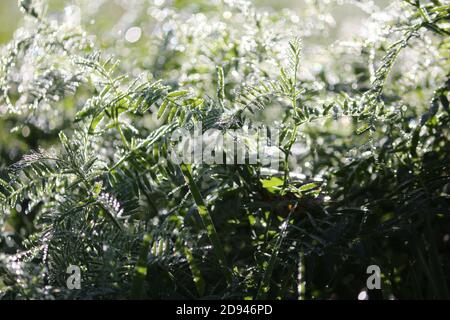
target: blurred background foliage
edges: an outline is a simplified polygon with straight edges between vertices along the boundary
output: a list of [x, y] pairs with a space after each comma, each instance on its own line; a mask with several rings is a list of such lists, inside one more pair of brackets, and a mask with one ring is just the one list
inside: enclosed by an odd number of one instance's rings
[[[116, 56], [120, 48], [127, 56], [132, 49], [137, 55], [128, 57], [135, 64], [137, 59], [151, 60], [147, 54], [153, 50], [142, 40], [135, 44], [124, 41], [115, 42], [120, 38], [124, 37], [127, 27], [134, 22], [139, 23], [140, 19], [144, 19], [150, 31], [158, 21], [154, 18], [149, 20], [147, 13], [142, 17], [136, 16], [137, 8], [143, 5], [143, 1], [136, 1], [130, 5], [117, 1], [99, 1], [90, 5], [82, 1], [71, 1], [67, 3], [63, 1], [51, 0], [46, 2], [47, 10], [55, 19], [67, 17], [72, 5], [84, 7], [83, 14], [80, 18], [86, 31], [91, 35], [96, 35], [96, 45], [106, 51], [110, 48]], [[338, 3], [325, 1], [316, 10], [319, 15], [320, 8], [326, 7], [326, 15], [315, 17], [312, 9], [306, 10], [308, 1], [272, 1], [258, 0], [251, 3], [263, 10], [276, 11], [280, 12], [291, 8], [295, 12], [302, 12], [312, 20], [324, 20], [323, 24], [330, 24], [328, 28], [323, 28], [323, 32], [317, 33], [303, 39], [306, 53], [314, 56], [322, 54], [315, 50], [315, 45], [330, 45], [337, 41], [351, 38], [357, 34], [357, 26], [363, 24], [368, 14], [350, 1]], [[3, 155], [0, 164], [4, 166], [16, 162], [31, 146], [34, 150], [41, 143], [45, 145], [56, 136], [41, 132], [30, 126], [23, 128], [12, 135], [10, 133], [15, 124], [10, 121], [0, 119], [2, 125], [0, 126], [2, 143], [0, 151]], [[0, 2], [0, 19], [1, 23], [0, 36], [0, 44], [5, 44], [12, 39], [14, 31], [23, 23], [23, 17], [16, 0], [5, 0]], [[171, 1], [170, 5], [178, 9], [187, 7], [191, 12], [205, 12], [220, 10], [217, 6], [218, 1], [195, 1]], [[381, 8], [386, 7], [390, 1], [381, 0], [374, 2]], [[64, 16], [64, 7], [69, 9]], [[148, 33], [144, 31], [143, 38]], [[164, 1], [159, 3], [163, 5]]]

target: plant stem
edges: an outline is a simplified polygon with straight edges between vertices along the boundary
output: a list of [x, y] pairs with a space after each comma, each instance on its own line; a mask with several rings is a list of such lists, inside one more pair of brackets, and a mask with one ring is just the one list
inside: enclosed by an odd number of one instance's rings
[[297, 123], [294, 126], [292, 135], [289, 142], [286, 147], [285, 150], [284, 169], [284, 179], [283, 188], [286, 188], [288, 184], [288, 178], [290, 169], [289, 168], [289, 162], [288, 162], [291, 149], [297, 138], [297, 133], [299, 126]]
[[147, 262], [148, 254], [152, 238], [151, 234], [147, 233], [144, 237], [142, 241], [140, 252], [138, 258], [135, 269], [134, 277], [132, 285], [131, 296], [135, 299], [142, 299], [144, 296], [144, 282], [147, 275]]
[[291, 209], [288, 215], [282, 225], [281, 231], [276, 242], [275, 246], [272, 251], [272, 253], [269, 262], [265, 271], [258, 290], [256, 297], [256, 299], [264, 299], [270, 289], [270, 284], [273, 271], [275, 267], [280, 249], [283, 241], [287, 234], [287, 230], [291, 216], [297, 207], [298, 203], [296, 203]]
[[196, 205], [203, 225], [206, 231], [213, 248], [214, 253], [217, 259], [228, 284], [231, 284], [232, 274], [230, 270], [227, 266], [225, 255], [221, 242], [219, 238], [210, 213], [195, 182], [192, 176], [191, 171], [191, 166], [187, 164], [179, 164], [184, 177], [189, 187], [189, 189]]

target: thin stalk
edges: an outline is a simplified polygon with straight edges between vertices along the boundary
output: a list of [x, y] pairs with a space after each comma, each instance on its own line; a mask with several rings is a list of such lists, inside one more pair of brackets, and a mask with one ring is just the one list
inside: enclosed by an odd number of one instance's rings
[[199, 297], [203, 297], [205, 290], [205, 281], [197, 264], [189, 244], [184, 245], [184, 252], [192, 274], [193, 280], [195, 284]]
[[265, 299], [270, 288], [270, 284], [272, 276], [272, 274], [278, 259], [278, 254], [280, 250], [283, 241], [287, 234], [287, 230], [292, 213], [294, 212], [296, 208], [298, 203], [296, 203], [291, 209], [289, 213], [282, 226], [281, 232], [274, 247], [267, 267], [265, 271], [258, 290], [256, 297], [256, 299]]
[[289, 164], [288, 162], [291, 149], [297, 138], [297, 133], [299, 125], [295, 123], [292, 135], [288, 144], [285, 150], [284, 169], [284, 179], [283, 188], [286, 188], [288, 183], [288, 178], [290, 169], [289, 168]]
[[297, 133], [299, 126], [300, 111], [297, 105], [297, 98], [298, 96], [296, 88], [297, 83], [298, 79], [298, 73], [300, 62], [300, 54], [298, 49], [298, 45], [295, 45], [290, 41], [294, 63], [290, 80], [290, 86], [291, 86], [289, 95], [290, 97], [292, 109], [293, 111], [295, 124], [294, 125], [293, 131], [287, 146], [285, 147], [284, 172], [284, 179], [283, 188], [286, 188], [288, 183], [289, 169], [289, 165], [288, 160], [291, 150], [291, 149], [297, 138]]
[[210, 213], [195, 182], [192, 176], [191, 171], [191, 166], [187, 164], [181, 164], [180, 168], [187, 183], [191, 194], [195, 202], [203, 225], [207, 233], [209, 239], [213, 248], [213, 251], [216, 257], [224, 275], [228, 284], [231, 284], [232, 274], [230, 270], [227, 266], [225, 255], [220, 239], [218, 235], [215, 227]]
[[130, 150], [128, 142], [123, 132], [119, 122], [117, 121], [115, 121], [115, 126], [117, 129], [120, 135], [122, 141], [126, 148], [126, 149]]
[[152, 240], [151, 234], [146, 234], [142, 242], [140, 251], [136, 265], [134, 275], [131, 292], [131, 296], [135, 299], [140, 299], [144, 298], [144, 282], [147, 275], [147, 260], [149, 252], [150, 245]]

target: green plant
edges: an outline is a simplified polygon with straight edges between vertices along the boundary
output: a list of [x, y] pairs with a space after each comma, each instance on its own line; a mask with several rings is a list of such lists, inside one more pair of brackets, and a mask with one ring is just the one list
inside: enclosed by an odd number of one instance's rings
[[[0, 124], [7, 137], [0, 147], [0, 297], [7, 299], [100, 298], [262, 298], [295, 299], [355, 298], [365, 285], [367, 265], [376, 264], [382, 268], [382, 298], [449, 298], [449, 181], [449, 38], [450, 6], [443, 1], [396, 1], [383, 10], [371, 2], [348, 2], [363, 9], [373, 38], [356, 37], [350, 42], [339, 41], [332, 47], [314, 44], [323, 51], [320, 62], [306, 49], [311, 41], [324, 38], [330, 28], [326, 2], [307, 2], [309, 16], [299, 18], [290, 10], [266, 12], [243, 1], [225, 1], [215, 5], [201, 0], [190, 6], [181, 1], [160, 5], [149, 2], [128, 10], [134, 21], [127, 22], [125, 38], [111, 33], [89, 37], [90, 19], [102, 16], [103, 5], [92, 11], [87, 10], [88, 2], [80, 1], [80, 7], [68, 6], [68, 16], [74, 18], [78, 9], [83, 13], [75, 23], [35, 1], [19, 1], [27, 21], [3, 49], [0, 67]], [[173, 132], [181, 128], [189, 130], [201, 122], [206, 129], [237, 129], [248, 123], [269, 123], [280, 129], [281, 170], [268, 171], [262, 164], [175, 164], [169, 160]], [[68, 265], [81, 266], [82, 289], [70, 291], [66, 285]]]

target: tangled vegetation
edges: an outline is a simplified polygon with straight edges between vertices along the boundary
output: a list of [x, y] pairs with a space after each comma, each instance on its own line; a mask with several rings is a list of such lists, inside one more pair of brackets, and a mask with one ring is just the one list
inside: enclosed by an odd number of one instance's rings
[[[449, 133], [450, 47], [450, 4], [444, 0], [397, 0], [383, 6], [371, 1], [305, 1], [298, 10], [266, 8], [243, 0], [205, 1], [117, 0], [113, 2], [81, 0], [63, 4], [50, 1], [18, 0], [25, 19], [8, 44], [1, 48], [0, 76], [0, 299], [176, 299], [356, 299], [366, 285], [368, 265], [379, 265], [383, 287], [369, 298], [421, 299], [450, 298], [450, 137]], [[169, 137], [178, 128], [192, 128], [200, 121], [204, 129], [237, 129], [251, 123], [265, 123], [280, 129], [280, 150], [283, 157], [278, 170], [269, 170], [262, 164], [237, 164], [173, 163], [168, 160], [172, 142]], [[345, 39], [327, 43], [334, 26], [333, 10], [336, 6], [351, 7], [364, 15], [363, 25]], [[67, 268], [72, 265], [81, 269], [81, 289], [67, 288]]]

